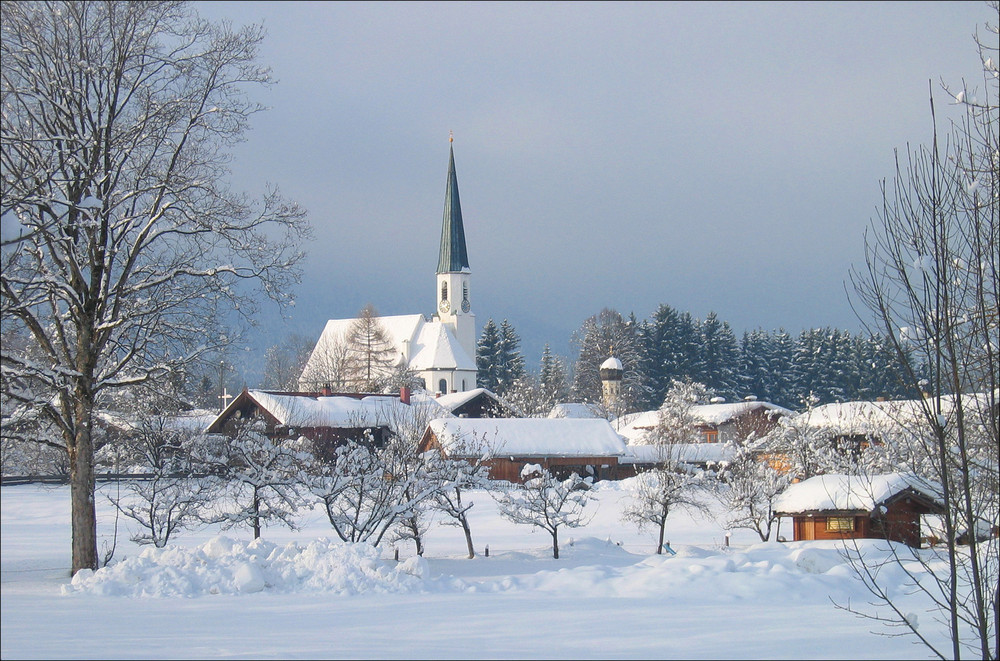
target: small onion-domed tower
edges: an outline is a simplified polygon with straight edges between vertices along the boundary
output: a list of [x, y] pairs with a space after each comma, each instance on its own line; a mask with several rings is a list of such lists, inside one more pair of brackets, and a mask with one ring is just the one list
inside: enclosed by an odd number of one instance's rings
[[602, 384], [603, 402], [606, 409], [610, 412], [617, 412], [621, 384], [623, 373], [623, 367], [621, 361], [612, 355], [600, 365], [599, 373]]

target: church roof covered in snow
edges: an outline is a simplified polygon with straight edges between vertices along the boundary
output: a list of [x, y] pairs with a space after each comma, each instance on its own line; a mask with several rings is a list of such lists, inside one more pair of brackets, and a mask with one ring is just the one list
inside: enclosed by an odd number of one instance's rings
[[[421, 314], [382, 316], [376, 318], [388, 335], [399, 360], [406, 360], [408, 367], [414, 370], [443, 369], [476, 370], [475, 360], [465, 351], [449, 326], [439, 321], [429, 321]], [[344, 343], [348, 330], [356, 319], [334, 319], [327, 322], [319, 339], [303, 370], [300, 380], [301, 387], [308, 389], [321, 379], [325, 361], [337, 354], [337, 347]]]
[[476, 455], [534, 457], [597, 456], [620, 456], [626, 453], [625, 444], [605, 419], [501, 418], [448, 418], [430, 421], [429, 429], [446, 453], [462, 455], [469, 447]]
[[871, 512], [878, 506], [905, 492], [913, 493], [942, 506], [941, 489], [939, 485], [923, 479], [912, 473], [891, 473], [868, 476], [856, 476], [840, 474], [831, 474], [816, 476], [792, 485], [776, 498], [772, 508], [775, 512], [790, 514], [814, 511], [860, 511]]
[[411, 348], [410, 368], [417, 370], [442, 369], [459, 369], [476, 370], [475, 360], [467, 354], [460, 344], [449, 326], [439, 321], [432, 321], [422, 323], [416, 339]]

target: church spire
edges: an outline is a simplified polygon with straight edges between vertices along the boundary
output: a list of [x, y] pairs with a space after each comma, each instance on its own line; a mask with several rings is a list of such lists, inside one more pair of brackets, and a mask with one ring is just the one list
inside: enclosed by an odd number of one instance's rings
[[453, 137], [450, 136], [450, 155], [439, 257], [439, 261], [437, 269], [438, 274], [468, 270], [469, 266], [461, 209], [457, 177], [455, 170], [453, 146]]

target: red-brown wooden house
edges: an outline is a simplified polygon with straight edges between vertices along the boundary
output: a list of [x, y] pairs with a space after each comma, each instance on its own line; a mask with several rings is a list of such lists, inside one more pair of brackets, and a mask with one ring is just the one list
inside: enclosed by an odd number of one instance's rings
[[776, 499], [773, 509], [776, 516], [793, 518], [794, 540], [886, 539], [918, 548], [921, 544], [920, 516], [927, 514], [938, 514], [944, 510], [939, 486], [910, 473], [893, 473], [865, 477], [836, 474], [816, 476], [792, 485]]

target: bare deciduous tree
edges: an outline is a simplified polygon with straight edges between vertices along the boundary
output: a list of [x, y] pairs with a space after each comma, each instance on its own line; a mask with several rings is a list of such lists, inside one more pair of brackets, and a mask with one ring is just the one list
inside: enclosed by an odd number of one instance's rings
[[271, 523], [278, 523], [295, 530], [297, 513], [305, 502], [306, 471], [317, 462], [310, 443], [294, 438], [271, 438], [266, 434], [263, 420], [257, 417], [236, 425], [234, 435], [224, 438], [209, 438], [206, 442], [196, 447], [198, 464], [207, 467], [223, 481], [222, 492], [216, 500], [218, 510], [210, 519], [228, 528], [245, 524], [251, 528], [255, 539], [261, 536], [262, 527]]
[[2, 37], [2, 188], [0, 214], [3, 219], [2, 316], [31, 334], [45, 358], [37, 361], [2, 349], [4, 395], [57, 428], [70, 463], [72, 514], [72, 572], [98, 566], [93, 459], [94, 412], [109, 391], [167, 373], [233, 340], [225, 310], [235, 308], [243, 320], [250, 320], [260, 299], [286, 303], [298, 278], [299, 242], [308, 231], [302, 210], [270, 189], [258, 201], [230, 191], [225, 182], [228, 149], [242, 136], [252, 115], [262, 108], [247, 98], [248, 87], [269, 83], [268, 71], [255, 62], [264, 33], [258, 25], [237, 30], [203, 21], [183, 2], [13, 2], [0, 5]]
[[584, 526], [593, 518], [585, 515], [585, 508], [592, 497], [590, 490], [592, 478], [582, 478], [575, 473], [566, 479], [560, 479], [538, 465], [528, 464], [521, 470], [524, 483], [502, 493], [497, 501], [501, 515], [514, 523], [531, 525], [549, 533], [552, 539], [553, 559], [559, 559], [559, 548], [558, 535], [561, 528], [570, 528]]
[[453, 525], [462, 528], [465, 537], [469, 559], [473, 559], [475, 555], [469, 513], [475, 503], [469, 498], [469, 491], [475, 489], [489, 490], [492, 485], [489, 475], [489, 470], [484, 458], [490, 456], [489, 446], [484, 439], [477, 439], [473, 437], [465, 440], [451, 449], [451, 456], [446, 457], [440, 452], [429, 451], [425, 458], [431, 480], [438, 484], [434, 494], [434, 508], [446, 516], [445, 525]]
[[773, 502], [791, 484], [792, 476], [788, 473], [776, 469], [759, 457], [751, 444], [733, 447], [734, 456], [719, 469], [716, 495], [725, 512], [725, 524], [727, 528], [743, 528], [755, 531], [762, 541], [769, 541], [774, 526], [778, 520], [773, 511]]
[[372, 305], [368, 304], [360, 311], [359, 315], [351, 324], [346, 333], [345, 340], [349, 368], [353, 378], [354, 388], [357, 392], [381, 392], [386, 385], [398, 358], [389, 334], [379, 319], [378, 313]]
[[205, 469], [193, 459], [204, 438], [197, 417], [189, 421], [177, 410], [172, 398], [144, 385], [128, 390], [116, 399], [121, 410], [114, 421], [116, 428], [95, 455], [96, 462], [111, 467], [115, 473], [142, 473], [142, 478], [125, 480], [108, 498], [118, 511], [140, 527], [132, 534], [131, 541], [163, 548], [175, 532], [199, 524], [215, 496], [218, 482], [200, 475]]
[[640, 529], [650, 526], [658, 533], [657, 554], [663, 554], [666, 525], [669, 515], [679, 508], [700, 512], [707, 512], [707, 508], [700, 495], [707, 490], [708, 482], [703, 471], [694, 468], [678, 460], [676, 450], [669, 445], [661, 445], [657, 465], [639, 473], [628, 482], [631, 498], [622, 511], [622, 520], [637, 525]]
[[[899, 622], [941, 658], [960, 658], [966, 650], [982, 658], [996, 658], [1000, 644], [997, 613], [1000, 602], [1000, 540], [993, 536], [977, 542], [975, 532], [982, 520], [995, 530], [1000, 526], [997, 480], [998, 416], [1000, 269], [1000, 162], [997, 155], [1000, 130], [997, 24], [987, 24], [988, 40], [977, 40], [984, 79], [983, 90], [945, 88], [963, 114], [941, 138], [933, 92], [930, 101], [933, 134], [929, 146], [910, 149], [898, 160], [892, 183], [882, 183], [882, 206], [866, 240], [866, 264], [851, 275], [856, 293], [893, 346], [907, 384], [924, 393], [913, 437], [926, 440], [921, 451], [925, 475], [940, 483], [946, 511], [943, 519], [946, 550], [927, 590], [946, 622], [951, 649], [939, 650], [899, 613], [877, 575], [868, 585], [878, 600], [893, 609]], [[966, 547], [959, 543], [964, 535], [972, 541]], [[989, 3], [996, 21], [997, 2]], [[901, 566], [913, 558], [899, 558]]]
[[312, 341], [300, 334], [292, 334], [280, 343], [268, 348], [265, 357], [264, 375], [262, 380], [261, 387], [267, 389], [292, 391], [296, 390], [306, 362], [314, 345]]

